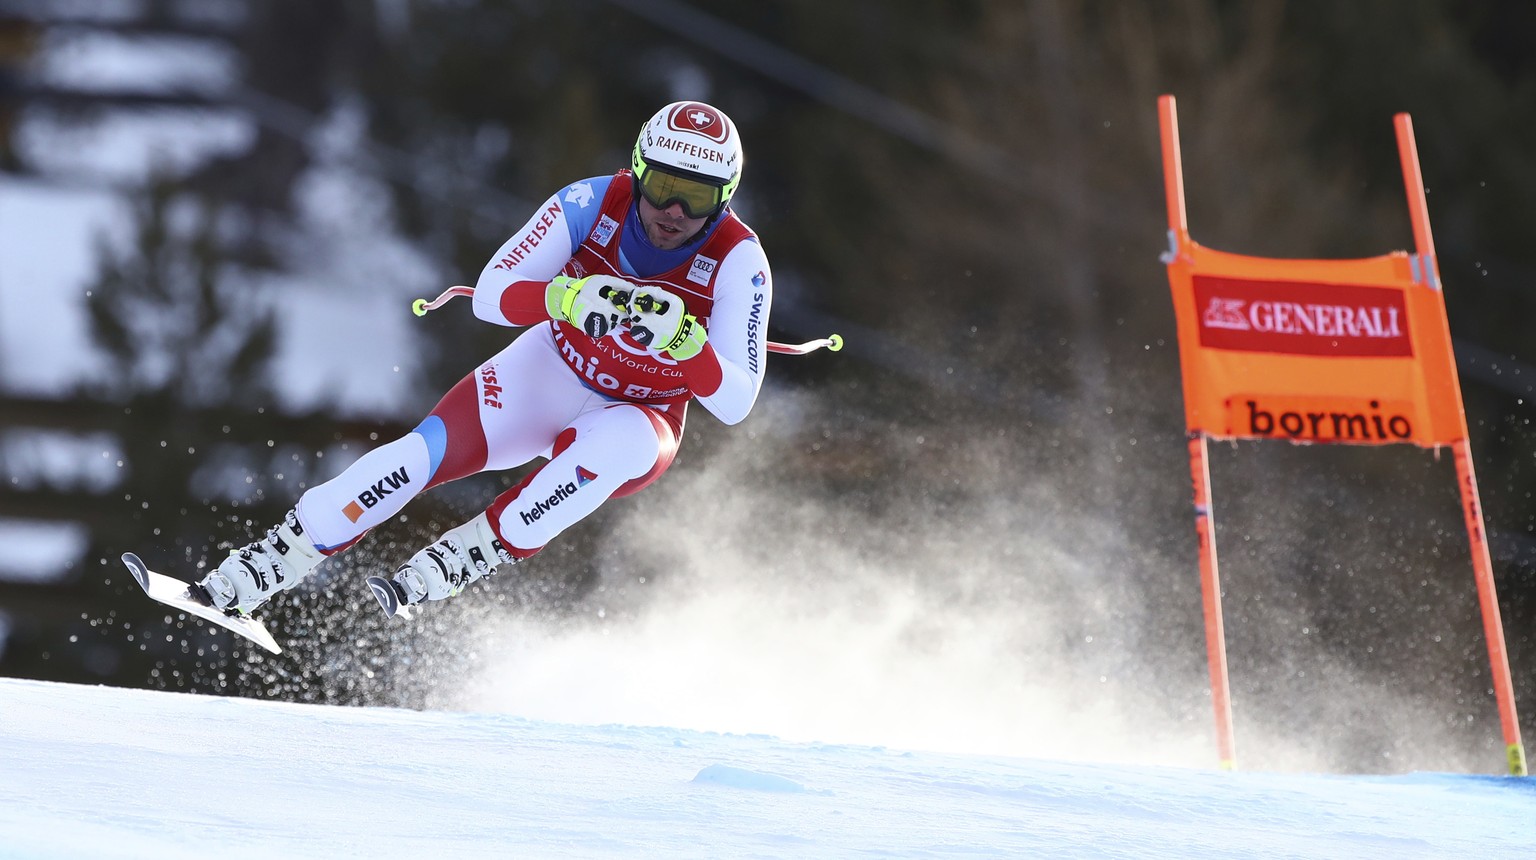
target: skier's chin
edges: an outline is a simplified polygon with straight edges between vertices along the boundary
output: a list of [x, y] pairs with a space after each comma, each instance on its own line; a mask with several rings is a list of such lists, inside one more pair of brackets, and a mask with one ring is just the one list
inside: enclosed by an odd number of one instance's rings
[[653, 222], [647, 225], [647, 231], [648, 237], [653, 245], [660, 250], [673, 250], [685, 243], [689, 235], [685, 229], [662, 224], [658, 222]]

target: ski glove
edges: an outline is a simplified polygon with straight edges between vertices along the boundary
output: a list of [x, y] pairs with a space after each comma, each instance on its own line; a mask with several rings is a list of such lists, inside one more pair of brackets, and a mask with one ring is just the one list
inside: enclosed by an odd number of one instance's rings
[[630, 297], [634, 288], [632, 284], [622, 279], [606, 275], [594, 275], [576, 279], [561, 275], [550, 281], [546, 289], [546, 308], [551, 318], [569, 322], [581, 329], [590, 337], [600, 338], [616, 328], [629, 313]]
[[668, 355], [676, 361], [684, 361], [699, 355], [707, 339], [707, 332], [694, 315], [688, 314], [683, 300], [661, 287], [643, 286], [635, 289], [629, 302], [631, 324], [630, 333], [633, 338], [643, 344]]

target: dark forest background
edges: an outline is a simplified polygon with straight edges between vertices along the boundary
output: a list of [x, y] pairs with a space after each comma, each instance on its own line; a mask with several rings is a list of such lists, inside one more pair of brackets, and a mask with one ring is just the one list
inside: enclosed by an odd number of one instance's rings
[[[762, 430], [765, 464], [750, 475], [767, 496], [856, 510], [865, 531], [944, 530], [979, 506], [1015, 502], [1011, 530], [1070, 545], [1107, 521], [1126, 537], [1117, 556], [1099, 559], [1123, 602], [1095, 610], [1101, 619], [1135, 618], [1124, 648], [1167, 657], [1181, 690], [1203, 684], [1204, 653], [1172, 310], [1158, 253], [1166, 247], [1156, 96], [1178, 96], [1192, 236], [1208, 247], [1285, 257], [1369, 256], [1412, 245], [1390, 118], [1406, 110], [1415, 122], [1526, 737], [1536, 737], [1536, 450], [1528, 322], [1536, 308], [1536, 159], [1536, 8], [1529, 3], [1381, 0], [1350, 2], [773, 2], [709, 5], [668, 0], [229, 0], [216, 4], [145, 1], [109, 17], [14, 1], [0, 4], [0, 167], [11, 177], [44, 184], [81, 181], [40, 168], [15, 134], [36, 118], [87, 125], [127, 111], [234, 111], [256, 124], [248, 148], [129, 186], [131, 248], [103, 241], [93, 281], [82, 291], [103, 373], [51, 398], [0, 392], [0, 517], [86, 523], [90, 545], [56, 581], [0, 580], [0, 608], [9, 624], [0, 675], [345, 702], [421, 703], [420, 691], [391, 682], [391, 669], [417, 646], [389, 640], [354, 577], [335, 577], [271, 615], [289, 654], [268, 659], [188, 624], [165, 636], [163, 613], [134, 595], [115, 558], [134, 548], [154, 566], [188, 572], [278, 519], [306, 485], [331, 477], [335, 461], [412, 426], [447, 388], [510, 335], [461, 315], [418, 326], [424, 372], [397, 409], [376, 415], [283, 412], [270, 357], [290, 311], [252, 300], [248, 273], [293, 268], [294, 190], [317, 159], [313, 128], [342, 109], [364, 121], [353, 167], [384, 183], [395, 236], [430, 258], [440, 277], [419, 294], [472, 281], [493, 250], [563, 183], [623, 167], [639, 124], [669, 100], [706, 99], [734, 117], [748, 153], [738, 210], [761, 236], [777, 275], [772, 337], [796, 341], [840, 330], [846, 351], [772, 362], [772, 384], [812, 403], [792, 426]], [[1349, 767], [1393, 770], [1391, 736], [1367, 711], [1322, 726], [1311, 658], [1343, 661], [1350, 678], [1414, 695], [1446, 734], [1502, 763], [1486, 657], [1449, 458], [1421, 451], [1245, 443], [1212, 447], [1237, 727], [1283, 705], [1359, 751]], [[240, 81], [226, 92], [59, 88], [30, 74], [52, 40], [86, 32], [218, 46], [237, 55]], [[546, 612], [576, 611], [612, 560], [603, 511], [541, 556], [536, 579], [500, 588], [495, 601]], [[498, 474], [418, 500], [405, 520], [368, 538], [349, 571], [393, 563], [517, 478]], [[125, 464], [113, 486], [82, 486], [31, 467], [17, 432], [112, 436]], [[728, 430], [695, 409], [680, 471], [723, 469]], [[1075, 585], [997, 552], [1024, 592], [1072, 593]], [[334, 641], [350, 641], [369, 670], [321, 682]], [[1052, 515], [1039, 517], [1017, 486], [1050, 487]], [[1197, 694], [1181, 710], [1209, 719]]]

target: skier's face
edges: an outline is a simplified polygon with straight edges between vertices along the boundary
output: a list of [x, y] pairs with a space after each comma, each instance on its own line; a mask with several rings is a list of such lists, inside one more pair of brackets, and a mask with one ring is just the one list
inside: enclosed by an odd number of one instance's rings
[[680, 247], [696, 235], [704, 226], [707, 218], [688, 218], [680, 202], [674, 202], [665, 208], [659, 209], [653, 205], [642, 195], [638, 202], [638, 211], [647, 237], [653, 246], [660, 250], [671, 250]]

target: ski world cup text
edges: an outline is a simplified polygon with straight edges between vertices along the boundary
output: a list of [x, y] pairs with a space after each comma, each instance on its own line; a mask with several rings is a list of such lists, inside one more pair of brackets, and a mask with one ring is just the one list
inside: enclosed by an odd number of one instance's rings
[[1405, 298], [1400, 290], [1380, 287], [1244, 280], [1205, 276], [1193, 277], [1201, 346], [1230, 350], [1307, 355], [1404, 357], [1413, 355]]
[[636, 401], [673, 399], [688, 394], [688, 387], [683, 384], [683, 373], [673, 364], [668, 364], [652, 355], [632, 355], [617, 346], [612, 337], [596, 339], [584, 345], [590, 352], [584, 355], [581, 348], [557, 328], [553, 334], [561, 356], [571, 369], [599, 390]]

